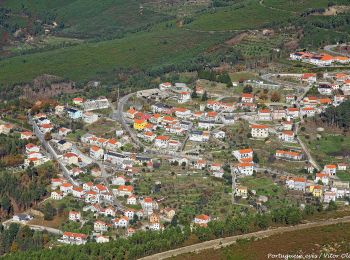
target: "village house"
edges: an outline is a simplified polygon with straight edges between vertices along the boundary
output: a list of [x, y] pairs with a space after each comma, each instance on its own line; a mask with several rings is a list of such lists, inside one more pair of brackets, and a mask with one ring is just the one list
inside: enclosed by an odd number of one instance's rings
[[84, 99], [79, 97], [75, 97], [77, 98], [73, 98], [72, 101], [74, 105], [82, 105], [84, 101]]
[[73, 197], [78, 198], [83, 198], [85, 193], [85, 191], [80, 187], [73, 187], [72, 189], [72, 193]]
[[247, 187], [238, 185], [237, 187], [236, 185], [235, 195], [245, 199], [246, 198], [248, 197], [248, 189]]
[[268, 109], [260, 109], [258, 112], [258, 118], [256, 118], [260, 121], [270, 121], [272, 120], [271, 111]]
[[209, 139], [210, 135], [208, 131], [204, 131], [196, 130], [195, 131], [191, 131], [189, 136], [189, 140], [195, 142], [205, 142], [209, 141]]
[[31, 139], [35, 137], [33, 133], [34, 132], [28, 131], [23, 131], [25, 132], [21, 132], [21, 134], [20, 138], [23, 140], [27, 140]]
[[295, 135], [293, 131], [284, 130], [284, 132], [283, 130], [281, 134], [280, 132], [279, 139], [285, 142], [294, 143], [295, 141]]
[[81, 213], [77, 211], [70, 211], [69, 214], [69, 220], [72, 221], [80, 221], [81, 219]]
[[89, 124], [91, 124], [97, 122], [99, 118], [97, 114], [90, 112], [84, 112], [82, 118], [83, 118], [83, 122]]
[[307, 183], [306, 178], [300, 177], [293, 177], [288, 179], [287, 179], [286, 183], [288, 188], [293, 190], [304, 191], [306, 190], [306, 185]]
[[101, 148], [97, 146], [94, 146], [90, 147], [90, 156], [95, 159], [98, 160], [102, 159], [104, 155], [104, 150]]
[[79, 163], [79, 157], [74, 153], [70, 152], [63, 154], [63, 161], [68, 165], [78, 165]]
[[197, 225], [201, 226], [206, 227], [208, 223], [209, 223], [211, 219], [210, 216], [203, 214], [199, 215], [197, 215], [194, 219], [194, 224]]
[[62, 238], [58, 241], [67, 244], [81, 245], [86, 243], [87, 241], [87, 235], [79, 233], [68, 232], [64, 232]]
[[60, 187], [60, 191], [67, 194], [68, 193], [72, 193], [73, 189], [73, 185], [70, 183], [63, 183]]
[[67, 128], [61, 127], [63, 128], [59, 128], [58, 133], [59, 136], [64, 137], [68, 135], [71, 131], [72, 130]]
[[334, 176], [336, 174], [337, 166], [333, 164], [327, 164], [329, 165], [325, 165], [323, 171], [324, 173]]
[[129, 197], [127, 199], [127, 204], [130, 205], [137, 205], [137, 199], [135, 195], [129, 195]]
[[244, 103], [254, 103], [254, 95], [249, 93], [243, 93], [241, 96], [241, 102]]
[[133, 218], [135, 214], [135, 210], [133, 209], [129, 209], [131, 208], [124, 210], [124, 216], [128, 217], [129, 219], [133, 219]]
[[123, 216], [119, 218], [115, 218], [113, 221], [115, 228], [126, 228], [128, 227], [129, 219], [128, 217], [124, 216]]
[[300, 114], [299, 115], [299, 110], [298, 108], [290, 107], [288, 108], [287, 109], [287, 115], [291, 117], [292, 118], [298, 118]]
[[246, 149], [237, 150], [233, 151], [233, 155], [236, 157], [239, 162], [251, 162], [253, 159], [253, 150], [250, 148]]
[[11, 124], [1, 124], [0, 127], [0, 134], [4, 134], [6, 135], [10, 134], [11, 130], [15, 127]]
[[106, 223], [102, 221], [98, 220], [94, 222], [94, 231], [97, 232], [106, 232], [108, 230], [108, 226], [107, 223]]
[[315, 116], [316, 111], [314, 107], [303, 107], [300, 112], [300, 113], [302, 117], [306, 116], [307, 117], [311, 117]]
[[105, 236], [99, 235], [97, 235], [95, 239], [96, 243], [107, 243], [111, 240], [108, 239], [110, 238]]
[[155, 140], [154, 145], [159, 148], [166, 148], [168, 147], [168, 143], [170, 138], [169, 136], [160, 135], [155, 138]]
[[280, 150], [276, 150], [276, 151], [275, 155], [277, 159], [281, 159], [296, 160], [301, 160], [302, 158], [302, 154], [298, 152], [292, 151]]
[[67, 111], [68, 117], [74, 120], [76, 120], [82, 118], [82, 111], [77, 109], [71, 108], [69, 108], [65, 111]]
[[239, 173], [246, 176], [250, 176], [253, 175], [255, 168], [254, 163], [250, 162], [244, 162], [236, 165], [235, 170]]
[[119, 196], [123, 196], [127, 195], [128, 196], [132, 195], [133, 189], [133, 187], [132, 186], [122, 185], [118, 187], [117, 191], [117, 195]]
[[324, 185], [328, 185], [329, 183], [329, 174], [321, 173], [317, 173], [315, 179], [315, 183], [323, 182], [321, 183]]
[[335, 202], [336, 200], [336, 192], [328, 191], [327, 190], [324, 194], [323, 201], [324, 203], [328, 203], [332, 201]]
[[251, 128], [251, 134], [253, 138], [267, 138], [269, 135], [269, 130], [268, 126], [264, 125], [262, 125], [254, 124], [250, 126]]
[[56, 200], [62, 200], [65, 194], [63, 192], [59, 191], [52, 191], [50, 195], [51, 199]]
[[59, 140], [56, 145], [57, 145], [57, 149], [61, 152], [65, 152], [71, 150], [72, 146], [72, 143], [69, 142], [64, 140]]

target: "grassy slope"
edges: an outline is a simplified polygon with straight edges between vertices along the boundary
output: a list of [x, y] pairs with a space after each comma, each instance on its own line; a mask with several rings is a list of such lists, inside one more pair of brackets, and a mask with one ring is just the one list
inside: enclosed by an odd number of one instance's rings
[[144, 10], [143, 15], [139, 14], [141, 0], [105, 0], [101, 1], [89, 0], [73, 0], [69, 1], [65, 0], [61, 1], [36, 0], [32, 1], [20, 0], [16, 1], [8, 0], [4, 0], [0, 5], [8, 7], [15, 13], [21, 13], [23, 10], [23, 6], [33, 14], [40, 17], [43, 13], [47, 12], [58, 15], [56, 21], [63, 21], [66, 27], [62, 33], [84, 36], [91, 36], [112, 33], [118, 30], [127, 30], [134, 29], [159, 21], [167, 16], [163, 14], [159, 14], [148, 10]]
[[211, 35], [207, 33], [194, 33], [179, 29], [161, 30], [150, 32], [132, 34], [125, 38], [95, 43], [84, 44], [77, 46], [34, 54], [30, 55], [20, 56], [0, 61], [0, 83], [11, 83], [29, 81], [33, 78], [44, 73], [54, 74], [60, 76], [69, 78], [73, 80], [86, 80], [94, 78], [105, 77], [105, 73], [110, 74], [114, 68], [142, 68], [180, 61], [190, 58], [204, 51], [210, 46], [219, 41], [220, 37]]
[[243, 7], [236, 9], [232, 7], [228, 7], [220, 9], [216, 12], [203, 14], [196, 18], [195, 21], [187, 26], [192, 29], [209, 30], [238, 30], [253, 29], [259, 27], [261, 27], [265, 24], [272, 22], [277, 22], [292, 16], [292, 12], [286, 11], [272, 10], [261, 5], [256, 1], [248, 1]]
[[350, 224], [340, 224], [336, 225], [332, 225], [319, 228], [314, 228], [280, 234], [254, 241], [241, 240], [237, 244], [216, 250], [206, 250], [199, 253], [192, 253], [170, 258], [174, 260], [180, 259], [183, 260], [197, 260], [205, 258], [214, 260], [219, 259], [240, 259], [249, 260], [272, 259], [283, 259], [276, 257], [277, 258], [268, 257], [268, 254], [300, 254], [305, 256], [312, 253], [318, 256], [322, 253], [331, 252], [337, 254], [346, 253], [349, 251], [350, 233]]
[[329, 1], [327, 0], [306, 0], [308, 1], [302, 0], [283, 0], [285, 1], [277, 0], [264, 0], [264, 2], [263, 2], [266, 6], [274, 8], [283, 10], [287, 10], [297, 12], [301, 12], [309, 8], [326, 8]]

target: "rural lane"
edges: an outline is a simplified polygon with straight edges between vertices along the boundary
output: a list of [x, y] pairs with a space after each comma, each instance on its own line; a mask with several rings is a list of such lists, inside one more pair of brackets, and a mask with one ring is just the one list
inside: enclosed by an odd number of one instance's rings
[[165, 259], [183, 254], [194, 252], [199, 252], [203, 250], [212, 249], [217, 249], [234, 244], [237, 240], [242, 239], [248, 239], [253, 237], [260, 238], [268, 237], [274, 235], [287, 232], [302, 230], [311, 228], [324, 226], [342, 223], [350, 223], [350, 216], [348, 216], [341, 218], [324, 220], [316, 222], [311, 222], [309, 223], [286, 227], [282, 227], [255, 232], [246, 234], [223, 238], [208, 241], [201, 243], [179, 248], [156, 254], [141, 258], [141, 260], [158, 260]]

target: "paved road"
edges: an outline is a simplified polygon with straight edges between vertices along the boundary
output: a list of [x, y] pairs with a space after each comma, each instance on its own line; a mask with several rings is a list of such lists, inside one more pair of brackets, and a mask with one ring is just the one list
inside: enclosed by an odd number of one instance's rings
[[296, 137], [305, 154], [307, 155], [308, 160], [311, 165], [319, 171], [321, 170], [321, 168], [320, 166], [314, 158], [313, 158], [309, 149], [304, 143], [301, 139], [298, 134], [299, 130], [299, 124], [296, 124], [295, 131]]
[[51, 156], [52, 158], [58, 162], [63, 174], [68, 181], [75, 186], [79, 186], [79, 183], [72, 179], [69, 173], [69, 171], [66, 167], [61, 161], [59, 157], [55, 151], [49, 143], [45, 140], [44, 135], [40, 130], [37, 124], [30, 114], [28, 114], [29, 123], [32, 124], [33, 128], [33, 131], [42, 145]]
[[324, 50], [332, 54], [332, 55], [345, 56], [350, 57], [349, 54], [347, 54], [340, 52], [334, 51], [335, 48], [339, 46], [346, 46], [346, 44], [341, 44], [343, 45], [328, 45], [324, 47]]
[[345, 223], [350, 223], [350, 216], [343, 217], [343, 218], [324, 220], [316, 222], [312, 222], [305, 224], [300, 224], [295, 226], [283, 227], [272, 229], [241, 235], [217, 239], [189, 246], [183, 247], [177, 249], [171, 250], [164, 252], [141, 258], [139, 259], [146, 260], [151, 260], [158, 259], [156, 260], [166, 259], [171, 257], [193, 252], [199, 252], [203, 250], [210, 249], [216, 249], [234, 244], [237, 240], [242, 239], [248, 239], [253, 237], [260, 238], [268, 237], [274, 235], [282, 233], [294, 231], [307, 229], [317, 227], [326, 226], [334, 224]]
[[27, 223], [17, 222], [11, 219], [2, 223], [2, 225], [7, 226], [11, 224], [11, 223], [15, 223], [28, 226], [30, 229], [35, 230], [42, 231], [46, 231], [53, 234], [57, 235], [61, 235], [64, 233], [61, 230], [49, 227], [37, 225], [32, 225]]

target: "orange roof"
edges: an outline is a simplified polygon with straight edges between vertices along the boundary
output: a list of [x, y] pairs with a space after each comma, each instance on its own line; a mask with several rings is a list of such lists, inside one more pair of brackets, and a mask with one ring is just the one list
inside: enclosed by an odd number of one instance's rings
[[149, 203], [151, 203], [153, 201], [151, 197], [146, 197], [145, 199], [144, 197], [144, 202]]
[[95, 152], [100, 151], [98, 150], [102, 149], [96, 146], [92, 146], [90, 149]]
[[292, 136], [294, 135], [294, 132], [289, 130], [285, 130], [281, 132], [285, 135]]
[[165, 121], [173, 121], [176, 119], [170, 116], [166, 116], [162, 119]]
[[164, 140], [169, 140], [170, 138], [171, 137], [167, 136], [159, 135], [161, 136], [157, 136], [156, 139], [159, 140], [166, 141]]
[[286, 110], [290, 111], [298, 111], [298, 108], [291, 107]]
[[83, 102], [83, 98], [77, 97], [72, 99], [74, 100], [72, 101], [79, 102]]
[[259, 113], [268, 113], [272, 112], [268, 109], [263, 109], [259, 110]]
[[327, 168], [332, 169], [336, 168], [336, 165], [332, 164], [328, 164], [330, 165], [325, 165], [324, 168]]
[[316, 75], [316, 73], [304, 73], [302, 76], [303, 79], [306, 79], [311, 77], [315, 77]]
[[248, 149], [243, 149], [239, 150], [239, 153], [243, 154], [246, 153], [250, 153], [254, 151], [250, 148], [246, 148]]
[[87, 237], [87, 235], [81, 233], [65, 232], [63, 234], [64, 236], [77, 238], [86, 239]]
[[74, 186], [70, 183], [63, 183], [62, 186], [65, 187], [71, 187]]
[[210, 117], [214, 117], [217, 116], [218, 113], [214, 111], [211, 111], [206, 114]]
[[239, 163], [238, 166], [241, 167], [250, 167], [254, 165], [253, 163], [249, 162], [245, 162], [243, 163]]
[[118, 187], [118, 190], [121, 191], [127, 191], [132, 192], [133, 191], [133, 187], [132, 186], [122, 185]]
[[254, 129], [267, 129], [268, 127], [269, 126], [259, 124], [256, 124], [249, 126]]
[[145, 120], [139, 119], [134, 119], [134, 123], [137, 124], [141, 124], [145, 123]]
[[318, 100], [320, 101], [319, 102], [322, 104], [328, 104], [332, 102], [329, 98], [322, 98]]
[[198, 219], [205, 220], [206, 221], [210, 219], [210, 217], [208, 215], [202, 214], [195, 217]]
[[174, 111], [179, 112], [184, 112], [188, 111], [188, 109], [181, 107], [179, 107], [174, 109], [176, 110]]
[[306, 178], [300, 177], [295, 177], [292, 179], [296, 182], [306, 182]]
[[242, 97], [247, 98], [253, 98], [253, 94], [249, 93], [244, 93], [243, 92]]

